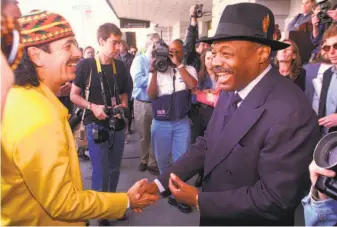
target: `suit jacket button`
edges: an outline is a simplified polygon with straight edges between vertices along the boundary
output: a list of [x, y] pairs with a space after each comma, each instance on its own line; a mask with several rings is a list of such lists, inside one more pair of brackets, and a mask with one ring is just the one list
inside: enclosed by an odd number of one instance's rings
[[228, 175], [232, 175], [232, 174], [231, 170], [226, 170], [226, 171]]

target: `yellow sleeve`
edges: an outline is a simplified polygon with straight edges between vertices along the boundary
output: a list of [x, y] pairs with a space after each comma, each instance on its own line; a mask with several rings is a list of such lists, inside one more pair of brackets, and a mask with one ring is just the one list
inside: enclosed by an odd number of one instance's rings
[[56, 121], [47, 123], [34, 130], [18, 142], [13, 154], [15, 162], [31, 194], [50, 216], [65, 221], [71, 221], [100, 218], [113, 219], [122, 217], [128, 205], [128, 198], [126, 193], [106, 193], [87, 190], [79, 190], [73, 182], [77, 182], [71, 177], [77, 176], [81, 177], [79, 166], [71, 166], [71, 152], [68, 144], [74, 141], [68, 141], [65, 127], [61, 121]]

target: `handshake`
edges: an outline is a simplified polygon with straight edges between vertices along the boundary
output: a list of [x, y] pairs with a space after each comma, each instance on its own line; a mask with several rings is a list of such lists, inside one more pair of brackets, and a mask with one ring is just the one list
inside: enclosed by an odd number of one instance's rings
[[[128, 190], [127, 195], [128, 195], [130, 208], [135, 212], [142, 212], [142, 209], [148, 206], [153, 204], [158, 200], [160, 199], [158, 187], [153, 183], [149, 184], [147, 179], [143, 179], [138, 181]], [[148, 190], [148, 188], [152, 188], [152, 190]]]
[[[142, 212], [143, 208], [153, 204], [160, 199], [159, 190], [158, 186], [155, 182], [149, 183], [147, 179], [142, 179], [134, 184], [127, 193], [129, 199], [130, 207], [134, 212]], [[197, 198], [199, 193], [198, 189], [184, 182], [177, 176], [171, 172], [168, 186], [171, 192], [178, 201], [191, 206], [197, 206]]]

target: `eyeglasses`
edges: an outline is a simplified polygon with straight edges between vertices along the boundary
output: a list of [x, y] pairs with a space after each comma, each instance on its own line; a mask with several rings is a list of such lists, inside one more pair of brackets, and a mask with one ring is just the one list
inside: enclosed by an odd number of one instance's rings
[[322, 46], [322, 50], [326, 52], [329, 52], [331, 49], [332, 46], [334, 50], [337, 50], [337, 43], [336, 43], [332, 45], [331, 46], [327, 45]]
[[23, 47], [20, 41], [20, 26], [18, 23], [17, 19], [13, 18], [14, 17], [1, 16], [1, 49], [4, 55], [5, 55], [12, 70], [15, 70], [19, 63], [20, 63], [22, 55], [23, 55]]

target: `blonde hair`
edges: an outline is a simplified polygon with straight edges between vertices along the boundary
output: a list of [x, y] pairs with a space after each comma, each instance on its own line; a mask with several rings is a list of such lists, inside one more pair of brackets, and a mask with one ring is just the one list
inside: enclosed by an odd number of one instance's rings
[[[286, 39], [282, 41], [285, 42], [289, 42], [292, 47], [293, 51], [293, 52], [295, 55], [295, 59], [292, 60], [291, 65], [290, 72], [289, 76], [291, 80], [295, 80], [300, 73], [302, 65], [301, 62], [301, 58], [299, 53], [299, 49], [295, 42], [293, 40], [289, 39]], [[275, 57], [274, 62], [276, 66], [279, 66], [279, 62], [277, 59], [277, 57]]]

